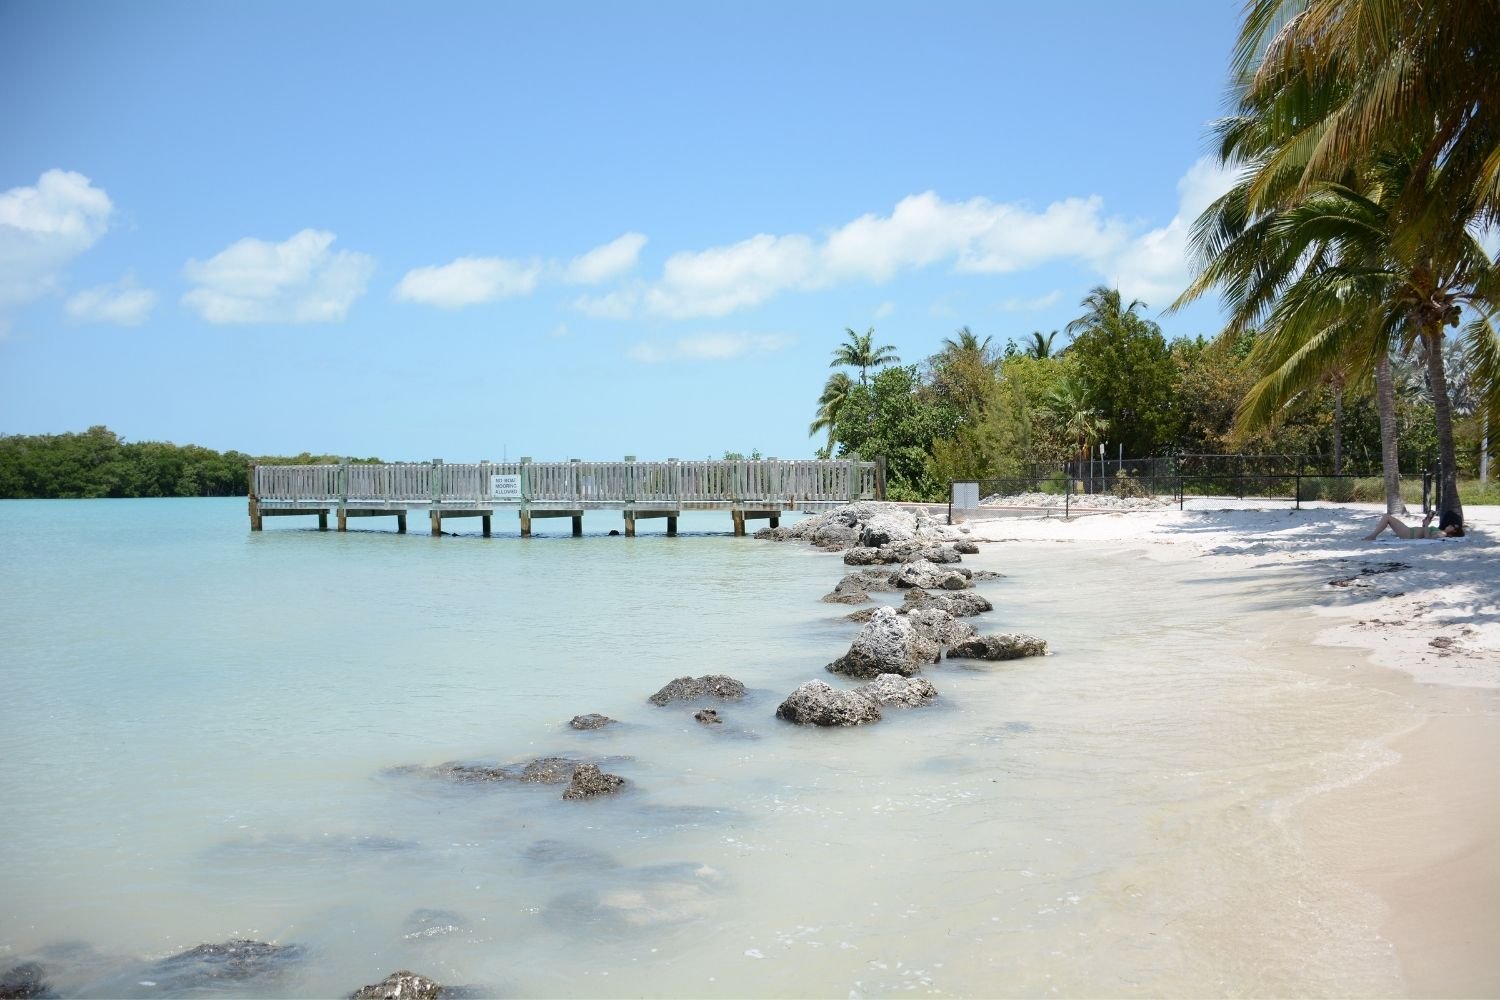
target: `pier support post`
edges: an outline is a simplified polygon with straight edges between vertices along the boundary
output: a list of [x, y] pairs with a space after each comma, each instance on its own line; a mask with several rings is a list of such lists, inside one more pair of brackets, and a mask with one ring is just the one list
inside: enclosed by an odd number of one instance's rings
[[678, 532], [678, 518], [675, 516], [668, 516], [667, 521], [667, 531], [666, 533], [668, 537], [675, 537]]
[[746, 535], [745, 516], [743, 511], [737, 510], [732, 512], [733, 520], [733, 534], [737, 537], [742, 537]]
[[320, 531], [328, 531], [328, 510], [318, 510], [318, 523]]
[[581, 537], [583, 533], [583, 519], [581, 515], [574, 515], [571, 519], [573, 537]]
[[487, 538], [491, 536], [492, 514], [481, 514], [482, 526], [482, 535]]
[[528, 538], [532, 536], [532, 521], [530, 513], [523, 509], [519, 514], [520, 520], [520, 529], [521, 537]]
[[775, 516], [769, 517], [769, 527], [774, 528], [779, 528], [779, 517]]
[[407, 532], [407, 515], [405, 511], [401, 511], [396, 514], [397, 518], [398, 534], [404, 534]]
[[340, 507], [337, 511], [337, 531], [342, 533], [347, 531], [347, 515], [344, 508]]
[[442, 535], [441, 526], [441, 513], [435, 509], [430, 511], [431, 537], [438, 537]]
[[626, 511], [624, 515], [625, 531], [624, 530], [625, 537], [636, 537], [636, 521], [634, 513], [630, 511]]
[[252, 531], [261, 531], [263, 526], [262, 523], [262, 518], [257, 497], [251, 496], [248, 502], [249, 508], [250, 526]]

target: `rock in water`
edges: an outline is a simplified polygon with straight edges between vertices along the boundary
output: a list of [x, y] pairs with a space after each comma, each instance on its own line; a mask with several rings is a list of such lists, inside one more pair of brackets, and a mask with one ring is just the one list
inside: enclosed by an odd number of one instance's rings
[[601, 714], [592, 713], [576, 716], [571, 719], [569, 724], [573, 729], [584, 731], [601, 729], [615, 722], [612, 718]]
[[901, 612], [908, 613], [915, 608], [934, 607], [944, 610], [953, 615], [961, 617], [967, 617], [993, 610], [993, 605], [988, 599], [979, 594], [970, 592], [950, 593], [946, 592], [932, 593], [920, 588], [907, 590]]
[[859, 678], [873, 678], [883, 673], [894, 673], [908, 676], [920, 672], [923, 664], [934, 662], [939, 654], [939, 645], [919, 633], [908, 620], [889, 607], [878, 608], [855, 638], [846, 654], [826, 667], [829, 671]]
[[975, 637], [959, 643], [949, 650], [949, 656], [956, 658], [972, 658], [990, 660], [1009, 660], [1047, 654], [1047, 643], [1042, 639], [1033, 635], [1018, 633], [1002, 633]]
[[917, 707], [927, 704], [938, 696], [937, 689], [924, 677], [905, 677], [893, 674], [882, 674], [874, 680], [855, 689], [855, 693], [866, 696], [884, 706]]
[[918, 634], [943, 647], [949, 647], [975, 636], [974, 627], [956, 618], [952, 613], [937, 607], [922, 607], [905, 611], [904, 616]]
[[966, 555], [978, 554], [979, 548], [975, 542], [968, 540], [961, 540], [953, 544], [953, 547], [956, 552]]
[[581, 764], [574, 770], [570, 784], [563, 794], [564, 799], [582, 799], [616, 793], [626, 784], [625, 779], [619, 776], [602, 772], [598, 766], [593, 764]]
[[890, 584], [900, 589], [918, 588], [929, 589], [962, 590], [973, 586], [971, 572], [961, 568], [947, 568], [923, 559], [902, 566], [889, 577]]
[[568, 782], [580, 765], [580, 761], [561, 757], [544, 757], [532, 761], [524, 766], [516, 777], [523, 782], [541, 784], [560, 784]]
[[723, 675], [706, 675], [698, 678], [684, 677], [671, 681], [648, 699], [652, 704], [663, 706], [675, 700], [692, 700], [704, 697], [713, 697], [729, 700], [742, 698], [745, 694], [745, 686], [739, 680]]
[[880, 705], [872, 698], [856, 691], [841, 691], [822, 681], [812, 680], [801, 685], [786, 698], [776, 711], [777, 717], [801, 725], [813, 725], [829, 727], [853, 726], [880, 720], [881, 716]]
[[45, 971], [41, 965], [35, 962], [25, 962], [0, 973], [0, 1000], [42, 1000], [58, 996], [50, 987], [45, 978]]
[[701, 724], [706, 725], [722, 724], [723, 720], [714, 709], [705, 709], [697, 712], [694, 716], [695, 720]]
[[286, 965], [302, 960], [306, 951], [299, 945], [277, 945], [246, 939], [237, 939], [218, 944], [204, 944], [157, 962], [148, 968], [144, 978], [154, 980], [163, 994], [183, 994], [223, 988], [223, 982], [267, 981], [283, 972]]
[[406, 970], [394, 972], [379, 983], [363, 987], [351, 995], [350, 1000], [436, 1000], [442, 995], [443, 987], [434, 981]]

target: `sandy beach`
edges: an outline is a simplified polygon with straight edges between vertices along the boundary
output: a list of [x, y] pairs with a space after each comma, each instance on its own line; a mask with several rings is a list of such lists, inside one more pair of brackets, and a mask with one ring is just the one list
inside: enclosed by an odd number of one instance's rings
[[1202, 560], [1206, 573], [1300, 580], [1296, 593], [1316, 595], [1305, 609], [1323, 620], [1313, 642], [1329, 649], [1326, 670], [1397, 701], [1414, 721], [1409, 730], [1393, 736], [1362, 779], [1312, 795], [1294, 811], [1309, 856], [1377, 901], [1383, 916], [1379, 926], [1398, 956], [1408, 996], [1496, 996], [1500, 987], [1500, 801], [1488, 772], [1500, 750], [1500, 507], [1467, 508], [1468, 537], [1448, 541], [1361, 540], [1383, 509], [1376, 505], [1304, 504], [1300, 510], [1276, 502], [1201, 500], [1171, 507], [1077, 514], [1070, 518], [988, 510], [964, 524], [969, 538], [987, 541], [973, 565], [1001, 567], [1007, 545], [1133, 547], [1156, 560]]

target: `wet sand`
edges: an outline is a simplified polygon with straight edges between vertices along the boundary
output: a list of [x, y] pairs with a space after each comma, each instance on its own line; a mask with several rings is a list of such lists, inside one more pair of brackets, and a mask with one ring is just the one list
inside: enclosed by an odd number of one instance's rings
[[[1385, 740], [1387, 755], [1358, 780], [1311, 795], [1293, 811], [1293, 821], [1312, 861], [1379, 903], [1379, 932], [1394, 949], [1404, 983], [1403, 995], [1430, 997], [1500, 997], [1500, 797], [1493, 772], [1500, 750], [1500, 508], [1470, 508], [1470, 537], [1456, 543], [1365, 542], [1359, 537], [1380, 511], [1375, 506], [1245, 509], [1213, 501], [1197, 511], [1171, 509], [1078, 517], [972, 521], [971, 536], [1025, 545], [1065, 541], [1104, 544], [1138, 541], [1155, 559], [1202, 559], [1218, 570], [1303, 572], [1328, 578], [1311, 610], [1331, 622], [1316, 638], [1331, 651], [1324, 675], [1342, 671], [1351, 682], [1385, 694], [1411, 717], [1410, 728]], [[1358, 665], [1339, 665], [1356, 651], [1364, 656]]]

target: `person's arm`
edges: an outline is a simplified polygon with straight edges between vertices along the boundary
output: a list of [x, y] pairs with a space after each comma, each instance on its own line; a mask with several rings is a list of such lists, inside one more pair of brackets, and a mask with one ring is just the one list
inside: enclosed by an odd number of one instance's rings
[[1430, 524], [1437, 512], [1435, 510], [1428, 513], [1423, 519], [1421, 537], [1426, 538], [1431, 537], [1435, 532], [1431, 529]]

